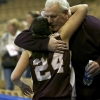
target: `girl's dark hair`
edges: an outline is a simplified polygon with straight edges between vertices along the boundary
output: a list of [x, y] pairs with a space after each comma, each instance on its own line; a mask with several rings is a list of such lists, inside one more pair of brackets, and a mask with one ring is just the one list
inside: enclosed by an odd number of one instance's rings
[[[44, 18], [41, 16], [37, 17], [33, 20], [33, 21], [31, 25], [30, 30], [34, 39], [41, 38], [42, 39], [43, 38], [47, 38], [51, 33], [50, 29], [49, 28], [49, 24], [46, 18]], [[48, 54], [48, 52], [43, 52], [39, 51], [41, 52], [33, 52], [34, 59], [35, 58], [39, 58], [40, 60], [41, 57], [46, 58]], [[45, 44], [44, 43], [44, 45], [45, 45]]]

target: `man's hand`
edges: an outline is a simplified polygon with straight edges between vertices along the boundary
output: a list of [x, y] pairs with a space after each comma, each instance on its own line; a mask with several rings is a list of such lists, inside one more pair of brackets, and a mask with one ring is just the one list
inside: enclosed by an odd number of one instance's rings
[[97, 62], [93, 61], [86, 70], [86, 71], [88, 75], [88, 77], [94, 78], [93, 77], [100, 73], [100, 66]]
[[54, 34], [50, 36], [50, 40], [48, 44], [48, 50], [51, 51], [59, 53], [63, 53], [65, 52], [63, 51], [68, 49], [66, 43], [65, 42], [61, 40], [57, 40], [56, 38], [60, 36], [59, 35], [57, 32], [56, 34]]

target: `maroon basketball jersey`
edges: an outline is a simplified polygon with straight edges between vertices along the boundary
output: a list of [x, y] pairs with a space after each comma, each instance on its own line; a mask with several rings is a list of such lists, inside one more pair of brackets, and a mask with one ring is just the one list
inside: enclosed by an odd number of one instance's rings
[[[54, 98], [52, 97], [59, 98], [67, 98], [65, 99], [68, 100], [72, 99], [71, 98], [72, 86], [71, 87], [70, 80], [70, 74], [71, 72], [69, 64], [70, 64], [70, 51], [68, 50], [63, 53], [65, 54], [55, 53], [49, 52], [48, 56], [45, 60], [44, 58], [38, 59], [34, 59], [32, 55], [30, 58], [30, 63], [31, 73], [33, 81], [33, 89], [34, 93], [33, 100], [39, 100], [41, 98], [47, 97], [47, 98], [49, 97]], [[62, 100], [63, 99], [59, 99], [58, 100]], [[68, 98], [70, 98], [71, 99], [67, 99]], [[57, 99], [55, 99], [53, 100], [57, 100]], [[47, 100], [49, 100], [48, 98]]]

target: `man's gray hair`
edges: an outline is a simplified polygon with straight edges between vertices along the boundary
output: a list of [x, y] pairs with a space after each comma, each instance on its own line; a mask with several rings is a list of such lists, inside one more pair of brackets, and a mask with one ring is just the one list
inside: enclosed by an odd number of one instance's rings
[[54, 3], [58, 3], [60, 8], [63, 10], [68, 10], [68, 13], [71, 14], [71, 12], [69, 4], [67, 0], [47, 0], [45, 4], [45, 7], [49, 7], [53, 5]]

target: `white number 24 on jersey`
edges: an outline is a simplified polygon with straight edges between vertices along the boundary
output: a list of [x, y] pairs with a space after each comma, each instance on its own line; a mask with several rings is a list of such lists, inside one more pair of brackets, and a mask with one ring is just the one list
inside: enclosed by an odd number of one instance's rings
[[[45, 74], [43, 75], [41, 75], [40, 71], [44, 71], [48, 68], [48, 64], [47, 60], [44, 60], [44, 58], [41, 58], [41, 61], [39, 59], [35, 59], [33, 62], [33, 65], [37, 66], [35, 68], [35, 72], [37, 80], [40, 81], [46, 80], [51, 78], [51, 74], [50, 71], [45, 72]], [[57, 73], [63, 73], [64, 71], [63, 66], [62, 68], [63, 62], [63, 54], [55, 53], [54, 53], [52, 62], [51, 63], [52, 66], [54, 70], [58, 69]], [[42, 61], [42, 65], [38, 66], [35, 65], [37, 65], [41, 62]]]

